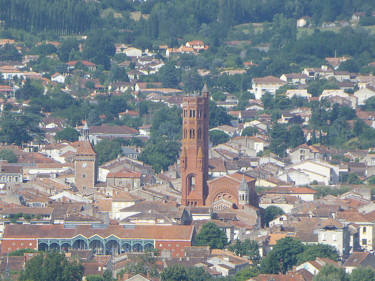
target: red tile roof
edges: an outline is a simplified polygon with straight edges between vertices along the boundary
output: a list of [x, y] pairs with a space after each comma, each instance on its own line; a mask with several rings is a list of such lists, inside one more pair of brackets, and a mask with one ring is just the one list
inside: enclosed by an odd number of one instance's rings
[[77, 225], [76, 228], [64, 228], [64, 225], [7, 225], [4, 232], [3, 240], [12, 239], [32, 238], [41, 239], [69, 239], [81, 234], [83, 236], [88, 238], [94, 235], [98, 235], [104, 238], [114, 235], [122, 239], [145, 239], [168, 240], [191, 241], [193, 237], [194, 226], [174, 225], [175, 226], [145, 225], [137, 226], [133, 229], [127, 229], [123, 226], [117, 225], [110, 225], [106, 228], [101, 229], [93, 228], [89, 225]]
[[96, 155], [96, 153], [93, 148], [90, 142], [88, 141], [79, 141], [77, 144], [77, 149], [76, 154], [94, 155]]

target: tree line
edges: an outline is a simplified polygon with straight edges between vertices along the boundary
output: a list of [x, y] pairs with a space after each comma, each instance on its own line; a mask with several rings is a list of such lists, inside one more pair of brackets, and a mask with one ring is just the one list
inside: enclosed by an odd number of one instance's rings
[[30, 32], [51, 31], [60, 34], [64, 34], [81, 33], [96, 26], [99, 20], [99, 9], [92, 2], [76, 0], [14, 0], [10, 1], [4, 0], [0, 0], [0, 20], [4, 21], [7, 28], [11, 28], [22, 29]]

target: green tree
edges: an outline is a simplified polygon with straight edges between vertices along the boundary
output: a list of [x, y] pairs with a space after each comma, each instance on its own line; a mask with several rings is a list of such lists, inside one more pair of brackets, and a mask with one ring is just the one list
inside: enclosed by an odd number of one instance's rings
[[303, 252], [298, 255], [298, 264], [301, 264], [307, 261], [315, 260], [317, 257], [324, 258], [326, 257], [331, 259], [337, 261], [339, 257], [337, 250], [333, 246], [324, 244], [315, 244], [311, 245], [305, 245], [305, 248]]
[[96, 152], [98, 155], [98, 165], [101, 165], [106, 162], [112, 160], [116, 158], [120, 155], [121, 152], [121, 148], [120, 144], [116, 141], [107, 139], [104, 139], [95, 145], [94, 148]]
[[158, 173], [163, 170], [167, 170], [170, 165], [174, 164], [178, 157], [180, 150], [180, 145], [178, 142], [169, 140], [164, 137], [156, 137], [150, 139], [146, 145], [139, 159], [152, 166], [154, 170]]
[[319, 272], [314, 279], [314, 281], [349, 281], [350, 279], [348, 274], [346, 273], [344, 268], [338, 268], [332, 265], [325, 265]]
[[214, 279], [210, 274], [201, 267], [187, 267], [177, 264], [170, 267], [165, 268], [161, 275], [161, 280], [164, 281], [209, 281]]
[[259, 246], [257, 242], [253, 240], [247, 239], [243, 241], [243, 242], [237, 239], [228, 247], [229, 250], [233, 252], [237, 255], [243, 257], [241, 256], [246, 256], [248, 259], [252, 261], [254, 265], [258, 263], [260, 259]]
[[246, 281], [250, 279], [259, 275], [260, 271], [258, 267], [256, 266], [250, 266], [238, 272], [235, 276], [235, 281]]
[[177, 264], [170, 267], [168, 267], [163, 271], [161, 275], [161, 279], [164, 281], [189, 281], [188, 276], [186, 268], [184, 266]]
[[280, 156], [285, 156], [286, 150], [288, 148], [289, 144], [289, 139], [290, 139], [289, 135], [289, 131], [288, 131], [286, 126], [277, 123], [272, 129], [271, 132], [271, 137], [270, 150]]
[[154, 114], [153, 119], [151, 131], [151, 136], [152, 138], [165, 136], [168, 140], [180, 139], [182, 135], [182, 124], [181, 109], [176, 107], [170, 108], [164, 105]]
[[152, 254], [148, 253], [145, 254], [133, 256], [130, 257], [130, 261], [126, 264], [124, 271], [124, 272], [129, 273], [134, 275], [139, 274], [148, 275], [152, 277], [158, 277], [159, 273], [158, 268], [156, 263], [156, 259]]
[[269, 222], [275, 219], [279, 216], [284, 214], [284, 212], [280, 207], [274, 206], [268, 206], [265, 210], [264, 215], [264, 219], [266, 226], [269, 226]]
[[203, 225], [202, 228], [196, 238], [196, 244], [199, 246], [210, 246], [211, 249], [223, 249], [227, 244], [227, 237], [224, 231], [223, 231], [214, 223], [210, 222]]
[[64, 40], [58, 49], [59, 58], [64, 62], [68, 62], [69, 61], [69, 57], [73, 50], [74, 51], [78, 51], [79, 49], [79, 42], [75, 39], [66, 39], [68, 40]]
[[258, 129], [255, 127], [247, 126], [249, 127], [244, 128], [242, 131], [241, 136], [253, 136], [257, 134], [258, 133]]
[[30, 78], [27, 78], [25, 83], [22, 88], [17, 90], [15, 94], [17, 99], [26, 100], [39, 97], [43, 94], [43, 86], [34, 82], [31, 81]]
[[44, 254], [38, 255], [29, 260], [26, 264], [24, 269], [21, 271], [19, 279], [21, 281], [47, 281], [51, 280], [72, 281], [78, 281], [82, 280], [84, 270], [83, 266], [75, 262], [69, 262], [66, 257], [62, 253], [54, 252], [49, 252]]
[[353, 173], [346, 173], [348, 174], [344, 174], [341, 178], [341, 182], [351, 184], [361, 184], [362, 182], [358, 175]]
[[103, 276], [103, 281], [113, 281], [116, 280], [112, 277], [113, 275], [112, 271], [107, 269], [104, 273]]
[[170, 88], [178, 88], [179, 86], [179, 82], [181, 81], [180, 74], [180, 70], [176, 68], [176, 66], [173, 62], [169, 62], [160, 68], [159, 75], [161, 83], [162, 81], [163, 87]]
[[230, 136], [224, 132], [220, 130], [211, 130], [209, 133], [210, 140], [212, 141], [214, 146], [219, 145], [217, 144], [225, 143], [230, 140]]
[[375, 280], [375, 272], [373, 268], [369, 267], [365, 268], [366, 267], [359, 267], [355, 269], [354, 269], [350, 275], [350, 281], [371, 281]]
[[104, 281], [103, 277], [99, 275], [88, 275], [87, 277], [86, 275], [86, 280], [89, 281]]
[[[284, 273], [291, 269], [296, 265], [298, 260], [297, 255], [303, 251], [304, 247], [301, 241], [297, 239], [291, 237], [287, 237], [277, 241], [276, 245], [266, 258], [262, 260], [261, 265], [261, 269], [262, 273], [271, 274], [278, 274], [280, 271]], [[283, 268], [280, 268], [281, 263], [283, 266]]]
[[24, 256], [25, 253], [36, 253], [39, 251], [32, 249], [28, 248], [24, 248], [24, 249], [17, 250], [9, 253], [9, 256]]
[[0, 49], [0, 61], [19, 61], [22, 59], [22, 55], [21, 54], [14, 45], [9, 44], [5, 44], [5, 46], [1, 48]]
[[289, 130], [289, 147], [294, 148], [304, 143], [305, 143], [305, 138], [304, 133], [301, 127], [297, 125], [293, 125]]
[[0, 158], [1, 160], [5, 160], [9, 162], [10, 163], [16, 163], [18, 160], [18, 158], [16, 154], [13, 150], [5, 149], [4, 149], [0, 151]]
[[62, 130], [58, 131], [54, 137], [57, 141], [61, 141], [64, 140], [72, 142], [78, 141], [80, 133], [75, 129], [71, 127], [67, 127]]
[[1, 124], [0, 137], [0, 142], [8, 144], [12, 144], [21, 145], [30, 141], [34, 139], [38, 139], [43, 137], [44, 133], [39, 127], [39, 117], [31, 114], [24, 114], [9, 112], [4, 112], [0, 119]]
[[227, 112], [225, 108], [217, 106], [215, 102], [211, 100], [210, 101], [209, 109], [210, 111], [209, 116], [210, 124], [210, 128], [216, 127], [222, 125], [230, 125], [231, 118], [229, 114]]

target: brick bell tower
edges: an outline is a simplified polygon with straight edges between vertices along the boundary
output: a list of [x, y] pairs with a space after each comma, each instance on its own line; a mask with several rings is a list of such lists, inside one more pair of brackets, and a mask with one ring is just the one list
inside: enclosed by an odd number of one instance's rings
[[183, 100], [183, 147], [181, 155], [182, 185], [182, 204], [186, 206], [204, 206], [208, 193], [208, 188], [207, 184], [208, 176], [208, 150], [209, 128], [209, 94], [207, 86], [206, 84], [203, 88], [201, 93], [187, 96]]

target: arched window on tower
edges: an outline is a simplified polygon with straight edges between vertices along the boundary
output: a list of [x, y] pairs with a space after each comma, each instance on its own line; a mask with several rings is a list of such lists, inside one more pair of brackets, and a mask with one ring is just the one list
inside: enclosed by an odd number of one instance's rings
[[188, 178], [188, 190], [190, 191], [194, 191], [196, 187], [196, 182], [195, 175], [189, 175]]
[[195, 138], [195, 129], [190, 129], [190, 138], [193, 139]]
[[201, 128], [199, 128], [197, 134], [198, 139], [201, 139], [202, 137], [202, 132]]
[[186, 140], [187, 136], [187, 129], [184, 129], [184, 137]]

